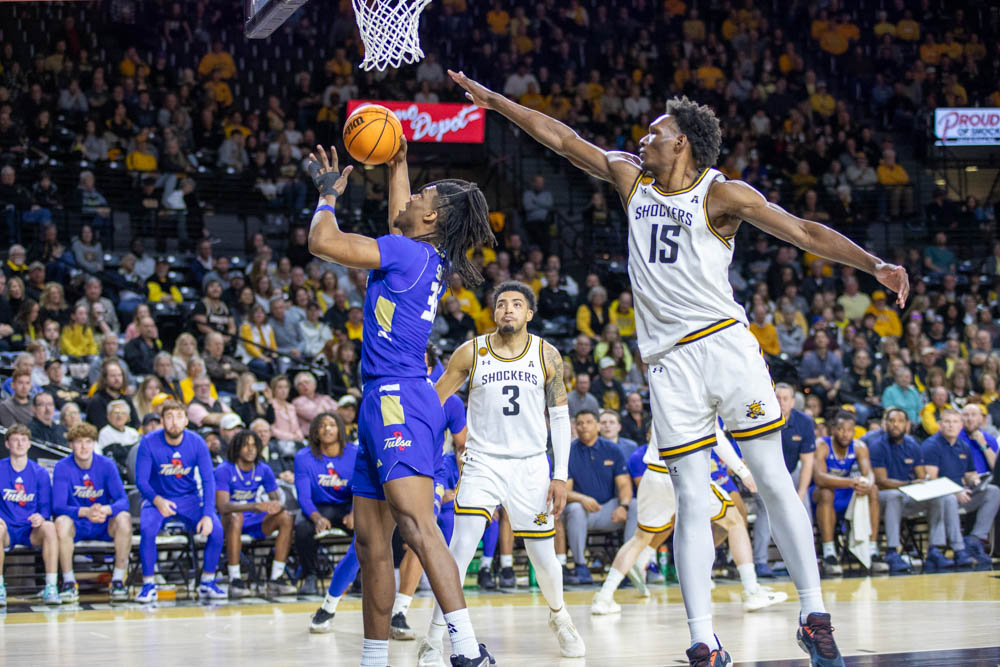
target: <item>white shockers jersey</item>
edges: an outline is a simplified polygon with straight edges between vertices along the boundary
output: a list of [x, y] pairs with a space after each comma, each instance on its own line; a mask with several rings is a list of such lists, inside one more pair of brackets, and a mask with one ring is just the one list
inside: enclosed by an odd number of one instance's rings
[[530, 334], [525, 349], [515, 357], [507, 359], [496, 354], [490, 344], [490, 335], [474, 338], [474, 361], [469, 380], [467, 450], [498, 457], [524, 458], [546, 452], [548, 433], [545, 418], [545, 369], [543, 357], [543, 339]]
[[688, 343], [738, 322], [748, 325], [743, 308], [735, 302], [728, 276], [732, 255], [732, 239], [723, 238], [712, 226], [707, 216], [707, 195], [712, 182], [726, 180], [718, 170], [710, 168], [703, 171], [691, 186], [675, 192], [668, 192], [656, 183], [651, 174], [644, 172], [637, 177], [626, 203], [629, 225], [629, 255], [628, 270], [633, 289], [639, 347], [645, 361], [650, 362], [679, 343]]

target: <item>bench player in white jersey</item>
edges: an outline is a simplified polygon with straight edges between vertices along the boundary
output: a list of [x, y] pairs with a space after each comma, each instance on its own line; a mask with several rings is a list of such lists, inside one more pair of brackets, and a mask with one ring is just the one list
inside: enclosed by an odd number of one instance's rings
[[[566, 505], [570, 428], [561, 354], [550, 344], [525, 330], [535, 310], [535, 295], [528, 285], [512, 280], [496, 286], [494, 313], [497, 331], [468, 341], [456, 350], [435, 386], [442, 403], [469, 380], [466, 451], [455, 500], [455, 519], [450, 548], [460, 572], [466, 572], [483, 533], [485, 522], [489, 522], [497, 505], [502, 504], [510, 519], [515, 537], [522, 537], [540, 589], [550, 608], [549, 625], [557, 637], [562, 657], [584, 657], [585, 646], [563, 603], [562, 570], [554, 549], [555, 522]], [[446, 628], [440, 607], [436, 606], [428, 635], [420, 642], [418, 666], [441, 666], [441, 643]], [[554, 461], [552, 478], [546, 453], [548, 435], [545, 414], [548, 407]]]
[[659, 452], [671, 473], [678, 502], [674, 541], [676, 562], [692, 639], [688, 655], [690, 665], [724, 667], [733, 662], [712, 631], [710, 588], [712, 541], [703, 481], [709, 474], [709, 448], [716, 442], [715, 419], [720, 415], [738, 442], [768, 510], [773, 534], [798, 590], [801, 604], [798, 640], [815, 667], [839, 667], [843, 664], [822, 599], [811, 525], [783, 463], [779, 430], [784, 423], [758, 343], [748, 331], [744, 310], [734, 300], [728, 278], [734, 236], [743, 220], [804, 250], [874, 275], [881, 283], [898, 294], [898, 303], [904, 306], [909, 287], [905, 269], [881, 261], [829, 227], [790, 215], [743, 181], [728, 181], [714, 166], [721, 148], [721, 129], [713, 111], [686, 98], [669, 100], [664, 114], [651, 123], [637, 155], [604, 150], [588, 142], [563, 123], [507, 99], [458, 73], [449, 73], [467, 92], [467, 97], [481, 107], [498, 111], [540, 142], [596, 178], [613, 183], [626, 209], [629, 228], [629, 274], [633, 291], [640, 353], [649, 366], [652, 413], [657, 427]]
[[[652, 556], [654, 547], [665, 541], [673, 526], [676, 501], [669, 471], [664, 466], [656, 447], [647, 445], [633, 453], [629, 461], [630, 473], [637, 484], [638, 530], [618, 551], [602, 587], [594, 596], [591, 607], [592, 615], [618, 614], [622, 608], [614, 601], [613, 594], [626, 574], [636, 583], [641, 596], [648, 597], [649, 593], [634, 563], [644, 565]], [[709, 480], [703, 491], [709, 502], [709, 515], [712, 522], [716, 545], [727, 539], [734, 563], [737, 567], [743, 587], [742, 596], [744, 611], [753, 612], [785, 601], [788, 595], [759, 585], [754, 567], [751, 541], [745, 520], [727, 491], [713, 480]], [[738, 475], [750, 489], [756, 489], [752, 475], [721, 429], [717, 427], [717, 441], [715, 452], [733, 474]], [[649, 440], [655, 442], [655, 434]]]

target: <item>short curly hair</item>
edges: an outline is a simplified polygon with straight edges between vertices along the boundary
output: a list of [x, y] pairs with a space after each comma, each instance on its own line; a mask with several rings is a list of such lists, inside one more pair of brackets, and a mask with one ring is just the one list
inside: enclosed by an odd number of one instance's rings
[[701, 105], [685, 96], [679, 98], [675, 97], [666, 102], [666, 111], [675, 121], [681, 133], [687, 137], [691, 148], [692, 155], [699, 169], [704, 169], [715, 165], [720, 153], [722, 140], [720, 124], [715, 112], [708, 105]]

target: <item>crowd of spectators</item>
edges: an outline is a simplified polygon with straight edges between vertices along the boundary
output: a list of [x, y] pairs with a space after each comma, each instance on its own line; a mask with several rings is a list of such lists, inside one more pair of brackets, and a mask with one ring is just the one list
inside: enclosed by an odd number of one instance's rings
[[[442, 68], [456, 66], [528, 106], [564, 120], [601, 146], [632, 151], [667, 97], [684, 93], [713, 106], [722, 121], [724, 148], [719, 168], [803, 217], [832, 225], [862, 241], [871, 216], [923, 224], [929, 232], [896, 249], [915, 289], [903, 310], [867, 277], [762, 236], [740, 235], [730, 281], [776, 378], [796, 388], [799, 406], [820, 436], [829, 435], [828, 419], [846, 407], [863, 430], [878, 430], [889, 407], [905, 410], [914, 436], [932, 437], [948, 409], [979, 406], [987, 435], [1000, 426], [1000, 313], [997, 292], [1000, 270], [994, 202], [953, 201], [941, 190], [921, 212], [912, 171], [896, 160], [925, 130], [935, 105], [1000, 105], [1000, 46], [995, 15], [924, 1], [919, 8], [900, 1], [878, 12], [809, 5], [775, 8], [723, 3], [703, 13], [677, 0], [617, 7], [588, 2], [470, 5], [461, 0], [433, 4], [424, 15], [423, 33], [446, 35], [415, 69], [364, 74], [357, 67], [359, 45], [346, 2], [321, 23], [309, 5], [283, 29], [291, 50], [251, 59], [236, 18], [217, 2], [150, 4], [122, 0], [100, 15], [61, 7], [5, 6], [1, 12], [24, 34], [5, 30], [0, 51], [0, 195], [9, 249], [0, 280], [0, 347], [12, 354], [0, 409], [0, 426], [27, 425], [35, 440], [65, 446], [65, 431], [84, 420], [99, 429], [98, 448], [128, 472], [128, 457], [149, 417], [169, 398], [180, 400], [218, 462], [239, 424], [259, 424], [267, 461], [280, 481], [294, 482], [294, 459], [318, 413], [336, 410], [353, 440], [360, 383], [358, 368], [365, 275], [313, 259], [307, 245], [308, 191], [301, 160], [317, 142], [335, 143], [347, 100], [359, 98], [463, 99]], [[491, 288], [510, 277], [525, 281], [539, 297], [533, 328], [563, 349], [571, 413], [585, 413], [587, 447], [598, 432], [620, 450], [647, 441], [645, 366], [637, 351], [632, 295], [623, 275], [566, 258], [547, 232], [556, 203], [540, 173], [522, 193], [520, 223], [503, 229], [498, 246], [473, 253], [486, 281], [473, 288], [454, 275], [439, 310], [432, 340], [446, 353], [471, 336], [493, 330]], [[260, 232], [243, 252], [222, 252], [204, 213], [223, 204], [225, 191], [238, 191], [244, 208], [278, 213], [292, 221], [288, 237], [276, 245]], [[614, 480], [602, 493], [600, 526], [626, 520], [613, 506], [628, 495]], [[587, 214], [590, 227], [614, 225], [606, 192], [594, 191]], [[149, 54], [135, 47], [130, 28], [162, 44]], [[574, 509], [572, 547], [588, 520]], [[178, 238], [182, 254], [166, 257], [166, 238]], [[314, 48], [325, 56], [313, 63], [293, 53]], [[960, 242], [977, 233], [977, 248]]]

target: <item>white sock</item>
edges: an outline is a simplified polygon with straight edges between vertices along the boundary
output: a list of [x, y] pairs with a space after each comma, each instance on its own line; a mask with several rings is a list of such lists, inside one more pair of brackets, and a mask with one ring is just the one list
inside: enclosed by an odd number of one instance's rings
[[126, 573], [125, 569], [117, 568], [113, 568], [112, 581], [123, 582], [125, 577]]
[[836, 554], [835, 547], [833, 542], [822, 542], [822, 550], [823, 558], [832, 557], [836, 558]]
[[500, 559], [500, 564], [501, 568], [513, 568], [513, 554], [501, 554]]
[[800, 623], [804, 623], [807, 616], [811, 613], [825, 613], [825, 606], [822, 597], [822, 589], [818, 587], [811, 589], [798, 590], [798, 594], [800, 601]]
[[361, 662], [361, 667], [386, 667], [388, 660], [388, 640], [377, 640], [364, 638], [363, 642]]
[[566, 566], [567, 564], [567, 558], [566, 553], [560, 553], [562, 554], [557, 553], [556, 555], [557, 559], [562, 566]]
[[454, 654], [461, 655], [471, 659], [479, 656], [480, 652], [467, 607], [444, 614], [452, 647]]
[[878, 554], [879, 553], [877, 541], [870, 541], [870, 554], [873, 556]]
[[440, 623], [433, 619], [427, 631], [427, 638], [431, 644], [440, 648], [442, 644], [444, 635], [447, 629], [447, 625], [443, 623]]
[[480, 559], [479, 570], [490, 570], [492, 565], [493, 560], [493, 556], [487, 557], [485, 556]]
[[395, 616], [397, 613], [401, 613], [405, 616], [407, 613], [412, 600], [412, 596], [405, 595], [397, 592], [394, 602], [391, 614], [391, 616]]
[[73, 571], [63, 572], [63, 579], [64, 583], [75, 583], [75, 575]]
[[740, 578], [745, 592], [749, 595], [753, 595], [759, 590], [759, 586], [755, 571], [755, 567], [753, 563], [745, 563], [737, 566]]
[[45, 573], [45, 586], [56, 586], [58, 583], [58, 573]]
[[203, 572], [201, 576], [201, 583], [205, 583], [214, 582], [216, 578], [216, 573], [214, 572], [208, 573], [210, 572]]
[[689, 630], [691, 637], [692, 646], [698, 643], [704, 643], [712, 649], [720, 648], [712, 628], [712, 618], [711, 615], [688, 619]]
[[272, 562], [271, 575], [271, 579], [275, 580], [279, 578], [284, 574], [285, 570], [285, 562], [275, 560]]
[[656, 551], [652, 546], [647, 546], [642, 549], [636, 562], [639, 564], [641, 570], [644, 570], [648, 567], [649, 563], [655, 560]]
[[562, 581], [562, 569], [555, 557], [554, 546], [554, 537], [545, 539], [525, 539], [525, 547], [532, 565], [533, 565], [538, 586], [550, 609], [564, 610], [563, 588]]
[[601, 595], [608, 598], [612, 598], [614, 593], [623, 580], [625, 576], [612, 567], [609, 571], [602, 585], [601, 591]]
[[230, 583], [238, 579], [242, 579], [240, 565], [228, 565], [227, 570]]
[[332, 596], [331, 594], [327, 593], [322, 604], [322, 609], [328, 613], [333, 614], [336, 610], [340, 600], [342, 596]]
[[143, 579], [143, 583], [144, 585], [155, 584], [155, 577], [153, 576], [144, 576]]

